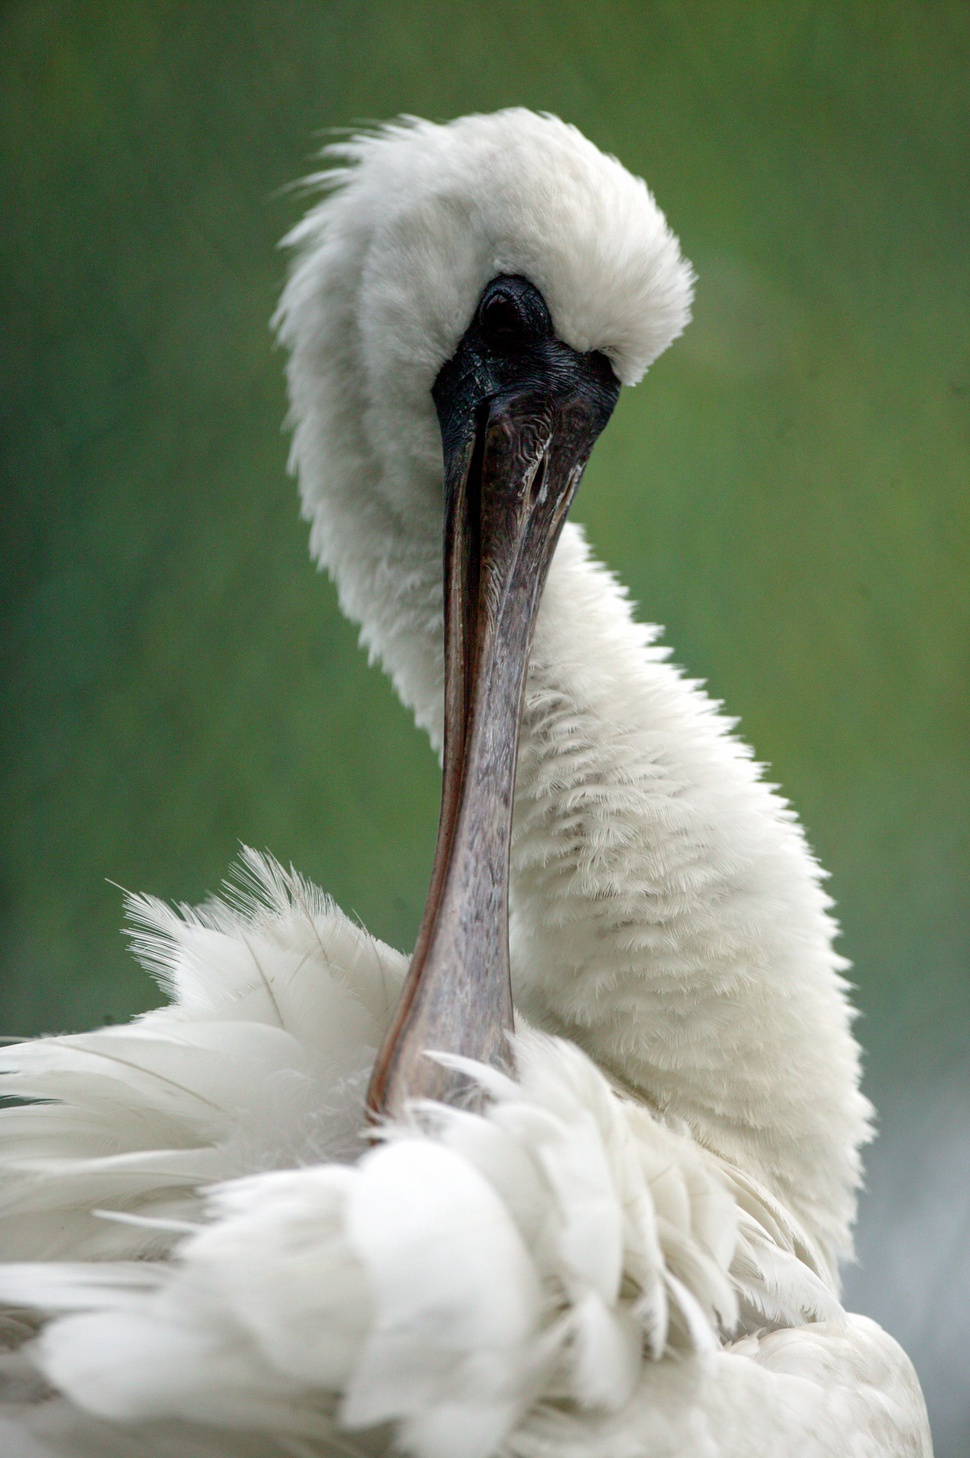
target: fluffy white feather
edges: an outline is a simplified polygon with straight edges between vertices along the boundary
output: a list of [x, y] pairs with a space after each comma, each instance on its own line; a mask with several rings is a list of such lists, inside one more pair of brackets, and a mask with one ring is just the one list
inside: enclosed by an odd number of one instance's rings
[[[739, 1295], [758, 1290], [757, 1252], [772, 1236], [750, 1213], [739, 1227], [735, 1200], [716, 1163], [687, 1138], [617, 1092], [579, 1049], [538, 1034], [516, 1039], [517, 1079], [465, 1063], [488, 1087], [492, 1099], [482, 1114], [436, 1105], [415, 1108], [413, 1124], [389, 1127], [381, 1143], [353, 1165], [333, 1164], [268, 1173], [224, 1185], [207, 1199], [207, 1224], [180, 1241], [172, 1264], [52, 1264], [0, 1267], [0, 1299], [61, 1314], [42, 1336], [35, 1359], [49, 1382], [82, 1409], [114, 1422], [192, 1421], [326, 1441], [336, 1426], [353, 1431], [393, 1422], [399, 1444], [419, 1458], [487, 1458], [543, 1400], [590, 1412], [626, 1409], [643, 1381], [644, 1364], [675, 1352], [713, 1355], [739, 1324]], [[811, 1268], [793, 1259], [786, 1294], [774, 1285], [770, 1298], [786, 1323], [842, 1313]]]
[[[406, 971], [406, 960], [343, 916], [317, 889], [270, 859], [245, 850], [239, 874], [222, 899], [177, 912], [150, 897], [131, 898], [135, 947], [175, 1000], [127, 1025], [0, 1049], [1, 1088], [9, 1096], [41, 1102], [0, 1109], [0, 1247], [7, 1259], [123, 1257], [164, 1252], [173, 1241], [168, 1222], [196, 1219], [200, 1207], [198, 1188], [237, 1175], [360, 1153], [363, 1090]], [[100, 1208], [158, 1219], [160, 1225], [111, 1222], [91, 1214]]]

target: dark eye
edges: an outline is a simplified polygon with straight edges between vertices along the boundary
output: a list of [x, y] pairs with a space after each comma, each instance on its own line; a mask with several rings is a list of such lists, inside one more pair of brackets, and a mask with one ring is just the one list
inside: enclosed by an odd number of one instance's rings
[[483, 301], [480, 310], [480, 323], [486, 338], [493, 343], [511, 342], [520, 335], [526, 322], [517, 303], [508, 293], [498, 290]]

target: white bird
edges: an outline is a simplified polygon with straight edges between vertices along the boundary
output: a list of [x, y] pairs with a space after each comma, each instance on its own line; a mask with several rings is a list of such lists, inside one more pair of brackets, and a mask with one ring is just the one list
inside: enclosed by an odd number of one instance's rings
[[[341, 604], [444, 759], [443, 815], [428, 907], [412, 964], [356, 927], [295, 873], [248, 852], [236, 888], [195, 911], [134, 897], [135, 947], [171, 994], [171, 1004], [122, 1027], [34, 1041], [3, 1052], [7, 1091], [25, 1102], [0, 1111], [0, 1290], [9, 1334], [0, 1454], [18, 1458], [383, 1454], [401, 1450], [418, 1458], [718, 1458], [930, 1455], [923, 1396], [904, 1352], [872, 1322], [841, 1310], [836, 1261], [847, 1254], [870, 1110], [859, 1090], [859, 1057], [823, 879], [792, 813], [700, 688], [681, 677], [564, 513], [621, 384], [633, 385], [688, 321], [693, 276], [647, 187], [557, 118], [513, 110], [436, 125], [408, 120], [331, 147], [323, 198], [288, 238], [296, 258], [276, 319], [289, 359], [293, 454], [314, 554], [337, 582]], [[517, 1031], [508, 994], [508, 937]]]

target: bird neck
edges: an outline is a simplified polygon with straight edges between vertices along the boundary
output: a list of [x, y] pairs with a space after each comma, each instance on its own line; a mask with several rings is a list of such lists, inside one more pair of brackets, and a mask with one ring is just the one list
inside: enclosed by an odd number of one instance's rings
[[[684, 679], [652, 642], [658, 631], [635, 623], [625, 593], [589, 552], [580, 528], [567, 524], [554, 560], [539, 613], [527, 684], [518, 766], [512, 856], [512, 967], [517, 1006], [534, 1024], [573, 1038], [618, 1079], [666, 1115], [682, 1120], [705, 1146], [766, 1185], [798, 1217], [829, 1259], [847, 1251], [870, 1109], [858, 1090], [859, 1057], [822, 877], [794, 817], [702, 689]], [[358, 504], [327, 524], [327, 555], [345, 611], [361, 623], [362, 637], [437, 748], [440, 743], [442, 686], [440, 531], [405, 529], [381, 506], [363, 517]]]
[[799, 824], [700, 687], [687, 681], [653, 642], [658, 630], [635, 623], [625, 592], [590, 554], [579, 527], [565, 532], [544, 594], [532, 655], [519, 756], [512, 868], [514, 986], [518, 1005], [534, 1022], [564, 1032], [656, 1107], [684, 1120], [702, 1143], [769, 1186], [831, 1255], [847, 1249], [869, 1109], [858, 1090], [859, 1060], [827, 896]]

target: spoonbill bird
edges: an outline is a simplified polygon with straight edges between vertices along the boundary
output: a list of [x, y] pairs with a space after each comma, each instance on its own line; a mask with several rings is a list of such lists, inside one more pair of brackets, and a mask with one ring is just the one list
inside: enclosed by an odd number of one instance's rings
[[716, 1458], [929, 1455], [931, 1442], [916, 1374], [892, 1338], [840, 1306], [835, 1262], [847, 1253], [870, 1111], [858, 1088], [859, 1055], [822, 877], [793, 815], [701, 689], [680, 676], [565, 513], [622, 385], [633, 385], [687, 322], [693, 276], [646, 185], [558, 119], [512, 110], [436, 125], [408, 119], [330, 147], [322, 198], [288, 239], [296, 256], [276, 321], [288, 353], [293, 452], [314, 554], [443, 761], [442, 814], [428, 904], [411, 964], [350, 922], [296, 873], [250, 851], [225, 895], [193, 910], [132, 898], [136, 948], [172, 996], [170, 1004], [123, 1027], [33, 1041], [5, 1051], [0, 1244], [7, 1347], [0, 1452], [25, 1458], [205, 1455], [228, 1458], [407, 1453], [417, 1458]]

